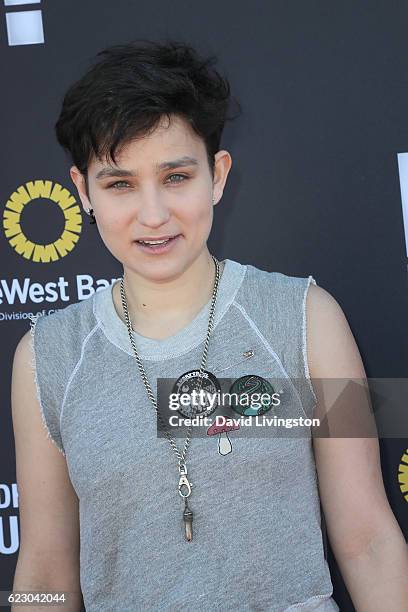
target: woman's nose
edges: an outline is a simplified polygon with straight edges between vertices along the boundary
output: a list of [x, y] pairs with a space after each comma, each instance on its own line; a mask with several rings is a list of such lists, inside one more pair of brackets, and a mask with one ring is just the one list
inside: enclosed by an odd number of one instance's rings
[[144, 225], [151, 227], [159, 226], [168, 221], [170, 213], [168, 208], [158, 194], [150, 193], [144, 195], [141, 199], [138, 209], [138, 222]]

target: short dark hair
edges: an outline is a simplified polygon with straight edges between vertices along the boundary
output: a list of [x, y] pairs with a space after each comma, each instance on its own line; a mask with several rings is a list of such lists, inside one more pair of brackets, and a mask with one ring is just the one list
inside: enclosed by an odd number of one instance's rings
[[[70, 86], [64, 97], [60, 114], [55, 126], [57, 140], [70, 155], [74, 163], [87, 180], [87, 169], [92, 157], [115, 162], [115, 154], [119, 148], [129, 141], [153, 132], [158, 125], [163, 115], [175, 114], [185, 119], [205, 143], [210, 171], [214, 171], [214, 155], [218, 151], [225, 122], [238, 116], [226, 116], [231, 100], [229, 81], [212, 67], [217, 60], [217, 56], [201, 57], [193, 47], [187, 43], [174, 40], [159, 42], [143, 39], [138, 39], [129, 43], [111, 46], [99, 52], [96, 57], [98, 61], [76, 82]], [[241, 105], [234, 99], [240, 115]]]

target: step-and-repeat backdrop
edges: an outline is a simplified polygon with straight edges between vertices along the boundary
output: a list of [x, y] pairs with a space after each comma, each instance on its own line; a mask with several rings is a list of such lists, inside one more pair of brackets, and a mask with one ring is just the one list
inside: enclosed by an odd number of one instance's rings
[[[1, 366], [0, 375], [0, 590], [10, 590], [19, 548], [19, 510], [10, 401], [11, 366], [16, 343], [29, 328], [29, 314], [41, 312], [45, 315], [90, 296], [99, 287], [121, 276], [121, 266], [104, 247], [95, 225], [89, 225], [68, 173], [69, 163], [55, 141], [53, 128], [64, 91], [84, 70], [97, 51], [106, 46], [139, 38], [177, 38], [193, 43], [202, 53], [218, 55], [218, 69], [226, 74], [243, 111], [239, 119], [226, 126], [222, 144], [233, 156], [233, 166], [222, 201], [217, 205], [209, 249], [221, 259], [225, 257], [297, 276], [313, 275], [318, 284], [332, 293], [344, 310], [358, 344], [368, 377], [406, 378], [408, 374], [408, 290], [407, 267], [408, 219], [407, 39], [408, 3], [314, 2], [235, 2], [169, 3], [162, 0], [146, 3], [119, 0], [57, 1], [3, 0], [0, 10], [1, 82], [1, 151], [0, 302]], [[380, 439], [383, 475], [390, 504], [404, 532], [408, 537], [408, 442], [407, 438]], [[353, 610], [332, 553], [328, 550], [336, 598], [342, 610]]]

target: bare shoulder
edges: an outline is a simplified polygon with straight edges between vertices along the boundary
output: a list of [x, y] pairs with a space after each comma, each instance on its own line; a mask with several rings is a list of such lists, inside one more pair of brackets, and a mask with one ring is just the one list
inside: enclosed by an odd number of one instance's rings
[[307, 307], [307, 314], [309, 318], [315, 317], [319, 320], [321, 324], [327, 323], [328, 321], [333, 322], [333, 319], [344, 319], [345, 317], [344, 313], [338, 302], [331, 293], [322, 287], [311, 283], [308, 290], [306, 303]]
[[345, 313], [339, 303], [331, 293], [322, 287], [310, 284], [306, 301], [307, 339], [307, 355], [310, 374], [312, 377], [353, 378], [361, 378], [365, 376], [364, 368], [354, 335], [351, 329]]

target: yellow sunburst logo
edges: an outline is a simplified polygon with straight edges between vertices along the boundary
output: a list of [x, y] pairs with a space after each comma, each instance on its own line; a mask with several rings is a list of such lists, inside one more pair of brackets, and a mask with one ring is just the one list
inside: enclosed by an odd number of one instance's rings
[[[20, 186], [11, 195], [6, 204], [3, 216], [3, 226], [5, 235], [13, 249], [21, 256], [34, 262], [46, 263], [60, 259], [72, 251], [79, 239], [82, 227], [82, 218], [80, 209], [74, 197], [66, 188], [55, 182], [48, 180], [34, 180]], [[64, 228], [61, 234], [55, 241], [45, 245], [34, 243], [26, 237], [21, 228], [20, 220], [24, 207], [28, 205], [34, 200], [39, 198], [44, 198], [57, 205], [61, 210], [65, 218]]]
[[398, 479], [400, 486], [401, 491], [403, 494], [404, 498], [408, 503], [408, 448], [404, 453], [401, 458], [401, 463], [399, 464]]

